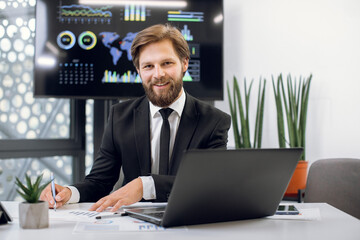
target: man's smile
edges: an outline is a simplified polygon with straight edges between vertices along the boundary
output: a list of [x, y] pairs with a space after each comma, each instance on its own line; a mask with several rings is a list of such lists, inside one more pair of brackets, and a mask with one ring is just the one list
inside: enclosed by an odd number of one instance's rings
[[152, 85], [158, 89], [161, 89], [166, 87], [171, 83], [168, 81], [166, 82], [156, 83]]

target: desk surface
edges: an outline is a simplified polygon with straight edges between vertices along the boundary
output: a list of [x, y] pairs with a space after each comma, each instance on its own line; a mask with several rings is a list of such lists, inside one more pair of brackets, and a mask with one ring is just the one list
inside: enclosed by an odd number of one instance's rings
[[[60, 240], [78, 240], [84, 239], [88, 240], [127, 239], [144, 239], [148, 240], [153, 239], [159, 240], [164, 239], [178, 240], [189, 239], [217, 239], [247, 239], [258, 239], [277, 240], [282, 239], [286, 240], [290, 239], [295, 240], [315, 239], [338, 240], [360, 240], [360, 220], [353, 217], [325, 203], [305, 203], [301, 204], [294, 204], [300, 209], [319, 208], [321, 220], [283, 220], [263, 218], [259, 219], [236, 221], [230, 222], [189, 226], [187, 231], [141, 232], [96, 233], [72, 233], [76, 223], [50, 220], [50, 227], [46, 229], [29, 230], [21, 229], [17, 219], [10, 223], [5, 225], [0, 225], [0, 240], [38, 240], [43, 239]], [[6, 206], [10, 202], [2, 202]]]

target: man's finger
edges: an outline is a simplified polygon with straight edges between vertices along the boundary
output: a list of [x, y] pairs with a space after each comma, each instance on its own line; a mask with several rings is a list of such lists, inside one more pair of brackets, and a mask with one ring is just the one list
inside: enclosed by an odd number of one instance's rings
[[103, 201], [103, 204], [96, 209], [97, 212], [101, 212], [108, 208], [108, 207], [113, 205], [113, 201], [109, 198], [108, 197], [104, 203]]
[[53, 205], [54, 203], [54, 201], [53, 196], [51, 192], [47, 192], [46, 194], [46, 198], [50, 205]]
[[56, 201], [65, 203], [69, 200], [71, 196], [71, 192], [70, 189], [69, 189], [65, 187], [66, 188], [62, 188], [57, 194], [55, 198]]
[[40, 200], [45, 201], [45, 194], [46, 188], [41, 192], [40, 196]]
[[48, 202], [49, 208], [53, 208], [53, 204], [54, 204], [53, 198], [51, 192], [47, 191], [44, 190], [42, 193], [42, 197], [41, 195], [40, 200]]
[[113, 207], [112, 206], [111, 212], [115, 212], [120, 208], [125, 205], [126, 205], [122, 199], [118, 201], [117, 202]]
[[89, 211], [95, 211], [105, 200], [105, 198], [101, 198], [101, 199], [92, 205], [89, 209]]
[[48, 187], [47, 187], [41, 192], [40, 199], [40, 200], [44, 201], [48, 201], [47, 200]]

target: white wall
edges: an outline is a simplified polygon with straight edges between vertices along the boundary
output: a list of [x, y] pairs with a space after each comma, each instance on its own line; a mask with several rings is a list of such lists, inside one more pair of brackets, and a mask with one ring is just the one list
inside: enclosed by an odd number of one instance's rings
[[[360, 28], [360, 0], [224, 0], [224, 42], [224, 81], [232, 81], [234, 74], [240, 79], [245, 78], [258, 80], [260, 76], [267, 79], [267, 98], [264, 122], [263, 147], [278, 147], [276, 123], [276, 112], [271, 80], [272, 75], [276, 76], [281, 73], [286, 76], [289, 72], [295, 77], [313, 75], [309, 104], [307, 128], [307, 159], [311, 163], [321, 158], [342, 157], [353, 157], [360, 158]], [[225, 101], [216, 102], [215, 106], [229, 113], [227, 94], [225, 91]], [[233, 133], [230, 128], [229, 137], [229, 146], [234, 146]], [[254, 98], [258, 92], [253, 91]]]

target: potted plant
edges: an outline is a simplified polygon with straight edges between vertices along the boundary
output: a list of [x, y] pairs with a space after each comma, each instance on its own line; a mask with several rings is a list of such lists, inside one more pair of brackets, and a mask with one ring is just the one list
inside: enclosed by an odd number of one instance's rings
[[[250, 136], [249, 111], [250, 97], [253, 81], [252, 79], [248, 90], [247, 86], [246, 79], [244, 79], [244, 96], [243, 96], [236, 78], [234, 75], [233, 84], [233, 94], [231, 97], [230, 88], [227, 81], [227, 88], [231, 115], [235, 142], [235, 148], [261, 148], [262, 137], [263, 117], [264, 108], [265, 102], [265, 95], [266, 79], [262, 80], [260, 79], [258, 90], [257, 106], [253, 139], [251, 143]], [[238, 119], [240, 123], [240, 128], [239, 126]]]
[[46, 228], [49, 226], [48, 207], [48, 203], [45, 201], [39, 201], [39, 198], [42, 191], [50, 182], [50, 181], [42, 185], [40, 185], [43, 175], [37, 177], [34, 183], [32, 183], [30, 178], [26, 173], [25, 177], [26, 181], [26, 186], [16, 177], [15, 183], [18, 187], [17, 191], [22, 197], [25, 201], [19, 204], [19, 218], [20, 226], [25, 229], [33, 229]]
[[[294, 82], [293, 81], [290, 74], [288, 74], [286, 88], [284, 85], [282, 75], [281, 73], [277, 79], [276, 85], [273, 77], [272, 80], [277, 112], [277, 117], [278, 139], [280, 148], [291, 147], [301, 147], [304, 149], [303, 153], [286, 191], [285, 197], [296, 198], [298, 195], [298, 190], [305, 189], [306, 185], [308, 162], [306, 161], [306, 151], [305, 147], [306, 139], [306, 127], [308, 103], [311, 83], [312, 75], [305, 79], [300, 78], [297, 84], [296, 78]], [[287, 128], [288, 138], [286, 140], [285, 132], [285, 124]], [[284, 119], [284, 112], [286, 117]]]

